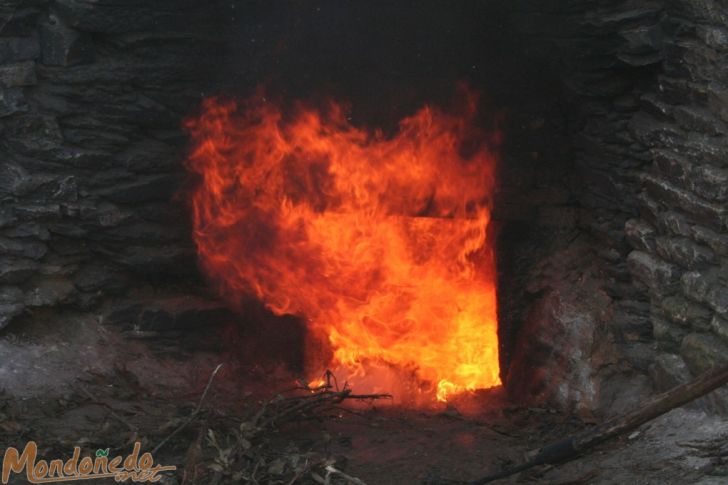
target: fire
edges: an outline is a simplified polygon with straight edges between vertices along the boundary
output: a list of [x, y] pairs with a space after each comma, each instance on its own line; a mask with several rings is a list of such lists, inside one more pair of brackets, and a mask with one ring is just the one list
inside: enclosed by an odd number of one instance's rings
[[456, 393], [500, 385], [499, 373], [494, 255], [488, 233], [496, 156], [483, 143], [490, 138], [473, 126], [477, 99], [469, 94], [462, 113], [453, 114], [428, 106], [401, 121], [394, 137], [354, 126], [346, 120], [343, 107], [333, 102], [325, 111], [299, 106], [284, 114], [277, 104], [260, 99], [243, 102], [207, 99], [199, 116], [186, 122], [193, 143], [187, 166], [202, 179], [192, 195], [194, 237], [204, 271], [219, 283], [225, 296], [234, 300], [242, 294], [254, 294], [276, 314], [295, 314], [304, 317], [313, 340], [323, 342], [330, 352], [308, 352], [312, 377], [331, 367], [341, 382], [389, 392], [398, 379], [403, 401], [418, 404], [444, 400]]

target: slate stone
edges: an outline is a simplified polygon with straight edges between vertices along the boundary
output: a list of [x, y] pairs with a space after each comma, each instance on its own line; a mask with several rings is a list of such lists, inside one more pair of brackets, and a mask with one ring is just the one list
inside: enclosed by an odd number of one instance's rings
[[663, 258], [679, 265], [687, 269], [694, 269], [703, 268], [709, 265], [714, 259], [714, 253], [710, 249], [695, 243], [689, 239], [685, 238], [665, 237], [659, 236], [655, 238], [657, 253]]
[[150, 201], [161, 200], [168, 200], [179, 186], [180, 177], [176, 175], [154, 175], [141, 177], [133, 182], [124, 184], [119, 184], [107, 189], [98, 192], [97, 195], [104, 197], [114, 202], [122, 204], [136, 204]]
[[663, 353], [656, 356], [654, 363], [650, 368], [650, 375], [657, 389], [662, 391], [670, 389], [678, 385], [683, 384], [691, 380], [692, 376], [687, 365], [681, 356], [673, 353]]
[[48, 306], [52, 306], [67, 302], [74, 290], [73, 284], [67, 280], [43, 280], [25, 294], [25, 304], [31, 307]]
[[0, 286], [0, 304], [13, 304], [22, 303], [24, 297], [23, 292], [19, 287], [13, 286]]
[[16, 284], [24, 282], [34, 274], [38, 270], [39, 266], [36, 262], [28, 260], [24, 260], [2, 256], [0, 254], [0, 284]]
[[6, 161], [0, 166], [0, 195], [23, 195], [24, 190], [23, 189], [24, 185], [30, 180], [31, 176], [24, 168], [17, 164]]
[[696, 28], [696, 35], [706, 44], [712, 47], [725, 50], [728, 46], [728, 31], [723, 26], [709, 25], [698, 25]]
[[692, 333], [685, 337], [682, 342], [680, 353], [691, 371], [697, 375], [708, 371], [715, 366], [728, 364], [728, 346], [712, 335], [699, 333]]
[[8, 304], [0, 303], [0, 330], [8, 326], [12, 321], [16, 317], [22, 313], [25, 307], [21, 304]]
[[636, 219], [629, 219], [625, 224], [625, 233], [627, 240], [633, 248], [649, 252], [653, 252], [655, 249], [655, 229], [645, 221]]
[[639, 251], [632, 251], [628, 256], [627, 261], [628, 267], [633, 276], [644, 284], [653, 291], [662, 294], [668, 293], [675, 290], [680, 276], [680, 271], [677, 267], [659, 259], [647, 253]]
[[175, 157], [175, 149], [167, 144], [157, 140], [151, 139], [143, 139], [132, 144], [123, 152], [115, 156], [115, 159], [129, 170], [136, 173], [151, 173], [169, 170], [173, 169], [175, 165], [179, 163], [180, 158]]
[[37, 20], [41, 13], [38, 7], [43, 4], [32, 0], [5, 0], [0, 8], [8, 8], [4, 12], [0, 13], [0, 23], [3, 27], [2, 34], [11, 37], [27, 37], [33, 35], [37, 24]]
[[51, 218], [57, 218], [61, 213], [61, 205], [54, 203], [39, 204], [25, 203], [15, 205], [15, 213], [20, 220], [28, 221]]
[[657, 226], [662, 232], [666, 232], [673, 235], [690, 237], [692, 234], [691, 225], [683, 215], [673, 210], [661, 212], [657, 215]]
[[7, 117], [19, 113], [24, 113], [28, 111], [29, 107], [24, 93], [23, 88], [16, 87], [14, 88], [0, 88], [0, 118]]
[[50, 223], [48, 226], [48, 231], [52, 233], [67, 237], [74, 238], [80, 238], [85, 237], [88, 233], [88, 231], [77, 224], [69, 223]]
[[663, 299], [660, 304], [663, 315], [673, 322], [687, 327], [691, 327], [697, 330], [707, 330], [710, 325], [712, 312], [706, 308], [698, 304], [691, 302], [677, 294]]
[[0, 87], [9, 88], [23, 86], [31, 86], [37, 84], [37, 79], [35, 65], [35, 61], [25, 61], [17, 63], [2, 65], [0, 67]]
[[0, 254], [3, 254], [13, 256], [18, 256], [35, 260], [39, 260], [47, 253], [48, 249], [46, 245], [41, 242], [27, 239], [11, 239], [0, 236]]
[[728, 222], [728, 206], [725, 204], [711, 202], [704, 200], [688, 191], [679, 188], [664, 180], [651, 174], [643, 176], [647, 189], [651, 192], [653, 197], [666, 203], [672, 203], [683, 209], [693, 215], [695, 219], [706, 224], [710, 228], [721, 232]]
[[71, 28], [55, 13], [51, 13], [46, 21], [40, 24], [40, 36], [42, 48], [42, 55], [41, 62], [48, 66], [69, 66], [90, 63], [95, 60], [95, 54], [93, 42], [89, 34], [83, 33]]
[[141, 332], [161, 332], [191, 330], [225, 324], [235, 317], [225, 306], [218, 302], [192, 295], [179, 296], [143, 301], [124, 301], [116, 303], [103, 319], [106, 323]]
[[698, 302], [704, 303], [722, 316], [728, 316], [728, 286], [720, 281], [717, 270], [711, 270], [703, 273], [697, 272], [689, 272], [684, 274], [681, 279], [683, 291], [687, 296]]
[[692, 173], [693, 179], [693, 188], [696, 192], [709, 199], [722, 202], [728, 200], [728, 169], [720, 168], [708, 165], [702, 165], [695, 168]]
[[724, 256], [728, 255], [728, 235], [723, 235], [716, 233], [716, 232], [704, 227], [696, 225], [691, 228], [691, 236], [697, 241], [707, 245], [717, 254]]
[[231, 318], [231, 312], [222, 304], [205, 300], [198, 297], [186, 296], [156, 301], [143, 308], [140, 314], [139, 321], [140, 328], [144, 330], [188, 330], [210, 325], [212, 326], [224, 323]]
[[677, 325], [663, 318], [653, 315], [651, 319], [653, 328], [653, 336], [658, 345], [658, 349], [663, 351], [674, 352], [678, 350], [683, 339], [688, 333], [687, 329], [681, 325]]
[[86, 207], [82, 207], [79, 212], [82, 219], [86, 221], [92, 222], [102, 227], [114, 227], [131, 220], [135, 218], [134, 212], [126, 208], [123, 208], [108, 202], [98, 202]]
[[22, 223], [12, 228], [3, 231], [3, 235], [12, 238], [24, 238], [31, 237], [43, 241], [47, 241], [50, 237], [50, 233], [47, 227], [38, 223], [29, 222], [25, 223]]
[[728, 170], [703, 163], [697, 163], [671, 150], [663, 150], [657, 149], [652, 151], [656, 167], [674, 183], [684, 189], [688, 190], [705, 199], [722, 202], [728, 198]]
[[133, 31], [153, 30], [156, 26], [173, 16], [175, 11], [174, 7], [169, 5], [169, 9], [161, 7], [165, 2], [155, 4], [136, 0], [115, 1], [105, 0], [57, 0], [56, 5], [61, 16], [72, 26], [84, 31], [111, 34], [116, 34]]
[[97, 249], [113, 261], [129, 268], [138, 273], [150, 276], [156, 274], [163, 275], [168, 277], [184, 275], [189, 276], [198, 272], [195, 265], [196, 257], [194, 249], [190, 247], [183, 247], [176, 245], [139, 246], [135, 245], [116, 249]]
[[12, 63], [18, 61], [33, 60], [38, 58], [40, 54], [40, 44], [37, 36], [29, 37], [4, 37], [0, 43], [0, 64]]
[[44, 114], [37, 114], [33, 113], [25, 115], [14, 117], [13, 122], [9, 127], [7, 131], [8, 137], [6, 140], [7, 145], [21, 154], [31, 156], [29, 157], [38, 156], [42, 158], [47, 158], [53, 154], [53, 150], [57, 150], [63, 142], [62, 134], [55, 116]]
[[673, 113], [677, 122], [684, 128], [690, 131], [696, 131], [713, 135], [719, 135], [723, 132], [725, 128], [720, 120], [715, 117], [709, 109], [694, 104], [678, 105], [674, 108]]
[[74, 276], [73, 282], [80, 291], [87, 292], [95, 292], [102, 291], [109, 294], [118, 294], [124, 291], [129, 285], [129, 279], [127, 275], [110, 265], [99, 263], [84, 265]]
[[171, 243], [180, 241], [187, 237], [186, 227], [173, 226], [169, 219], [161, 224], [157, 224], [145, 222], [137, 222], [129, 224], [125, 224], [100, 231], [90, 236], [94, 239], [104, 241], [127, 242], [136, 244], [151, 243]]
[[17, 222], [17, 217], [15, 216], [14, 207], [0, 207], [0, 228], [4, 228], [12, 225]]
[[711, 321], [710, 328], [712, 332], [722, 339], [724, 343], [728, 344], [728, 320], [721, 317], [717, 315], [714, 315]]
[[647, 52], [642, 54], [622, 53], [617, 54], [617, 58], [629, 66], [640, 67], [657, 64], [665, 60], [662, 52]]
[[714, 82], [709, 84], [706, 90], [708, 103], [711, 108], [724, 122], [728, 122], [728, 87], [718, 83]]

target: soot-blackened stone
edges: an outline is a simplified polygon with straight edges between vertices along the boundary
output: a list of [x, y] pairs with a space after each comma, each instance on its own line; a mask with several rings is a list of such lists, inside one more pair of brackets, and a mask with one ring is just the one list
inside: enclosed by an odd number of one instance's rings
[[40, 282], [25, 294], [25, 304], [30, 307], [45, 306], [52, 306], [67, 302], [74, 290], [74, 285], [69, 281], [62, 278], [57, 280], [45, 280]]
[[71, 28], [56, 14], [51, 13], [46, 21], [40, 25], [40, 35], [42, 51], [41, 61], [44, 65], [53, 66], [68, 66], [93, 62], [95, 58], [94, 45], [89, 35]]
[[150, 201], [163, 200], [168, 200], [172, 196], [179, 185], [179, 181], [180, 177], [176, 175], [153, 175], [140, 178], [130, 183], [124, 184], [119, 184], [104, 190], [97, 193], [99, 195], [117, 203], [132, 204], [136, 204]]
[[81, 268], [74, 276], [74, 284], [81, 291], [90, 293], [101, 291], [110, 294], [120, 293], [128, 287], [129, 283], [127, 275], [123, 272], [109, 265], [93, 263]]
[[27, 112], [29, 108], [23, 89], [18, 87], [13, 88], [6, 88], [4, 89], [0, 88], [0, 118], [6, 117], [18, 113]]
[[21, 62], [0, 66], [0, 87], [10, 88], [12, 87], [29, 86], [36, 85], [38, 81], [36, 73], [35, 61], [24, 61]]
[[19, 259], [8, 257], [2, 257], [0, 260], [0, 284], [16, 284], [24, 282], [29, 278], [37, 271], [39, 264], [31, 260]]
[[149, 332], [161, 332], [197, 329], [226, 323], [233, 317], [231, 312], [223, 305], [218, 302], [192, 295], [186, 295], [177, 297], [163, 298], [140, 302], [123, 301], [116, 304], [108, 313], [105, 319], [108, 323], [136, 331]]
[[0, 64], [10, 63], [20, 61], [33, 60], [38, 58], [40, 54], [40, 44], [37, 36], [29, 37], [5, 38], [0, 43]]

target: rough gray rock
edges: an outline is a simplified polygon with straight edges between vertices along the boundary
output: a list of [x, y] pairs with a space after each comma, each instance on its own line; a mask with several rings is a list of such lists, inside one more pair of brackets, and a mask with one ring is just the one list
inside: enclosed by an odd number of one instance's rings
[[708, 246], [717, 254], [724, 256], [728, 255], [728, 235], [719, 234], [714, 231], [704, 227], [696, 225], [691, 228], [691, 235], [695, 240]]
[[712, 270], [704, 273], [696, 272], [685, 273], [681, 279], [683, 291], [689, 297], [698, 302], [704, 303], [723, 316], [728, 315], [728, 286], [720, 281], [718, 270]]
[[657, 356], [654, 363], [650, 369], [650, 374], [658, 390], [666, 390], [678, 385], [688, 382], [692, 377], [687, 365], [680, 355], [669, 353], [664, 353]]
[[694, 374], [700, 374], [708, 371], [715, 366], [720, 365], [728, 364], [728, 347], [713, 336], [708, 334], [698, 333], [692, 333], [684, 338], [680, 349], [680, 353], [683, 357], [688, 366]]
[[676, 289], [680, 274], [679, 269], [675, 266], [661, 260], [647, 253], [639, 251], [632, 251], [627, 258], [627, 263], [632, 275], [653, 291], [663, 294], [668, 294]]
[[655, 250], [655, 229], [643, 220], [630, 219], [625, 224], [625, 234], [627, 239], [634, 248], [648, 252], [651, 252]]
[[678, 350], [683, 339], [688, 333], [688, 331], [684, 326], [678, 325], [656, 315], [652, 315], [653, 334], [659, 348], [664, 351], [673, 352]]
[[659, 230], [677, 236], [691, 236], [691, 226], [683, 215], [675, 211], [665, 211], [659, 213], [657, 217]]
[[728, 320], [724, 319], [717, 315], [714, 315], [710, 325], [711, 330], [722, 339], [728, 345]]
[[711, 250], [698, 244], [687, 238], [678, 238], [659, 236], [655, 238], [656, 242], [656, 252], [663, 258], [674, 263], [678, 264], [684, 268], [689, 269], [703, 268], [708, 266], [714, 259], [714, 254]]
[[661, 303], [661, 307], [665, 316], [672, 321], [687, 327], [691, 327], [697, 330], [708, 330], [711, 320], [711, 312], [702, 306], [691, 302], [680, 296], [675, 295], [663, 299]]

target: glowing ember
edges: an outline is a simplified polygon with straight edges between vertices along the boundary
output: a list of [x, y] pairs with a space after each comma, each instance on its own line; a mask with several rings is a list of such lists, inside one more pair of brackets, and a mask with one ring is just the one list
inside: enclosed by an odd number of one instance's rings
[[465, 112], [456, 116], [428, 106], [400, 122], [398, 134], [391, 137], [357, 128], [347, 122], [340, 105], [332, 104], [324, 113], [298, 106], [288, 117], [275, 105], [264, 101], [240, 103], [206, 99], [201, 116], [186, 123], [194, 144], [187, 166], [202, 179], [192, 198], [196, 246], [206, 273], [219, 282], [225, 295], [234, 300], [244, 293], [254, 294], [277, 314], [291, 313], [304, 317], [314, 341], [324, 342], [330, 353], [309, 351], [308, 361], [312, 377], [320, 376], [324, 367], [333, 368], [340, 382], [347, 381], [359, 391], [399, 391], [402, 402], [416, 405], [445, 400], [454, 393], [500, 385], [499, 374], [494, 260], [488, 233], [490, 196], [494, 186], [495, 156], [481, 145], [487, 137], [473, 127], [476, 99], [468, 94]]

